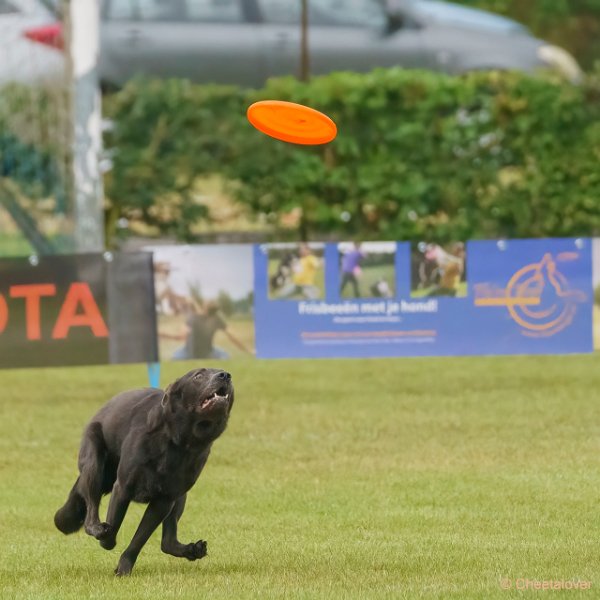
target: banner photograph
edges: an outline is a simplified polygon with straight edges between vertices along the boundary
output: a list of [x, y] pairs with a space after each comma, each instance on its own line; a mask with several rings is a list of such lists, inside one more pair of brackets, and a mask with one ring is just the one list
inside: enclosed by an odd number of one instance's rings
[[252, 245], [217, 245], [187, 246], [161, 246], [149, 248], [154, 254], [155, 293], [159, 346], [161, 360], [182, 360], [207, 358], [224, 359], [235, 355], [254, 355], [253, 288]]
[[456, 242], [451, 244], [386, 242], [259, 245], [254, 249], [256, 342], [258, 357], [355, 357], [588, 352], [592, 349], [592, 330], [591, 239], [542, 239], [532, 240]]
[[594, 298], [593, 317], [593, 328], [594, 350], [600, 350], [600, 238], [594, 238], [592, 244], [593, 261], [592, 282]]

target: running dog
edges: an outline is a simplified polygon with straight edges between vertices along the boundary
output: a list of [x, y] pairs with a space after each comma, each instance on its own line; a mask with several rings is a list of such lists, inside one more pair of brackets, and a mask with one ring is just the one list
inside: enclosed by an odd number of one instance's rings
[[[195, 561], [207, 554], [207, 543], [202, 540], [185, 545], [177, 540], [177, 525], [185, 507], [186, 495], [198, 478], [208, 459], [212, 444], [225, 430], [234, 400], [234, 391], [230, 374], [222, 370], [201, 368], [189, 372], [163, 390], [148, 388], [124, 392], [114, 397], [91, 419], [84, 432], [79, 454], [79, 475], [63, 507], [54, 516], [55, 526], [65, 534], [75, 533], [83, 526], [87, 534], [95, 537], [103, 548], [110, 550], [115, 547], [117, 534], [131, 501], [149, 504], [132, 540], [121, 556], [115, 571], [117, 575], [129, 575], [142, 548], [158, 526], [162, 524], [162, 552]], [[100, 522], [99, 509], [101, 496], [112, 491], [105, 522]]]

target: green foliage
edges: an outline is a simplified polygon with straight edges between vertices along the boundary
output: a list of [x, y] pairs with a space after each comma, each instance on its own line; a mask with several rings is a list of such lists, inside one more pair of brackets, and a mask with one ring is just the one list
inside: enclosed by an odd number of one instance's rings
[[560, 45], [572, 52], [585, 68], [591, 68], [600, 57], [600, 0], [452, 0], [457, 3], [498, 13], [513, 18], [526, 25], [538, 36]]
[[10, 84], [0, 87], [0, 177], [10, 179], [30, 200], [54, 199], [53, 207], [59, 212], [65, 212], [68, 208], [64, 167], [66, 155], [71, 151], [66, 148], [64, 114], [58, 109], [64, 102], [64, 97], [57, 90], [42, 88], [32, 88], [18, 84]]
[[[328, 147], [307, 150], [264, 139], [253, 141], [254, 153], [242, 152], [239, 160], [230, 166], [247, 185], [245, 193], [255, 209], [270, 210], [297, 204], [303, 209], [305, 233], [337, 231], [341, 234], [394, 239], [438, 238], [442, 240], [487, 237], [557, 236], [590, 233], [600, 228], [598, 205], [600, 190], [597, 165], [600, 142], [598, 95], [586, 97], [592, 90], [514, 74], [479, 73], [460, 78], [398, 70], [379, 70], [367, 75], [339, 73], [303, 85], [291, 79], [272, 81], [261, 95], [301, 102], [323, 109], [339, 124], [339, 138]], [[352, 216], [347, 224], [340, 219], [345, 212]]]
[[[256, 214], [275, 216], [295, 208], [302, 209], [299, 236], [305, 239], [332, 235], [340, 238], [465, 240], [475, 238], [592, 235], [600, 233], [600, 82], [594, 77], [577, 87], [546, 77], [532, 77], [511, 73], [475, 73], [456, 78], [429, 72], [380, 69], [367, 74], [337, 73], [302, 83], [290, 78], [272, 79], [262, 91], [212, 86], [196, 86], [184, 81], [155, 82], [137, 81], [108, 100], [108, 112], [117, 124], [109, 142], [116, 147], [115, 167], [106, 184], [111, 201], [123, 199], [150, 221], [186, 240], [192, 237], [192, 222], [203, 210], [194, 197], [194, 182], [199, 174], [220, 173], [232, 183], [230, 192]], [[330, 115], [338, 123], [339, 137], [328, 146], [306, 147], [286, 144], [261, 135], [246, 122], [245, 109], [251, 102], [269, 97], [308, 104]]]
[[235, 306], [234, 302], [229, 294], [225, 291], [221, 290], [218, 295], [217, 302], [220, 310], [226, 317], [230, 317], [235, 311]]
[[62, 186], [60, 175], [51, 154], [46, 151], [41, 151], [34, 145], [25, 143], [11, 133], [4, 131], [0, 133], [0, 177], [8, 177], [19, 184], [20, 189], [30, 197], [35, 198], [47, 197]]
[[252, 313], [254, 305], [254, 294], [251, 290], [246, 297], [237, 300], [233, 302], [233, 312], [242, 315], [248, 315]]
[[108, 175], [105, 180], [108, 204], [108, 226], [112, 226], [119, 217], [137, 218], [154, 227], [162, 234], [171, 234], [182, 240], [191, 240], [191, 224], [206, 216], [206, 210], [195, 194], [194, 181], [199, 174], [215, 171], [215, 165], [226, 159], [230, 144], [222, 142], [229, 137], [232, 124], [230, 116], [242, 110], [240, 92], [234, 88], [205, 86], [195, 86], [184, 80], [170, 81], [134, 82], [118, 93], [105, 99], [105, 113], [117, 121], [115, 129], [107, 135], [106, 147], [117, 149], [114, 158], [115, 167]]

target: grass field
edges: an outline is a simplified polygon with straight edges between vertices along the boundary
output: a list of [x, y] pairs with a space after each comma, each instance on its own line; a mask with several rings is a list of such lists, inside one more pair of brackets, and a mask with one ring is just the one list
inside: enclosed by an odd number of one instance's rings
[[[191, 493], [180, 526], [181, 541], [208, 539], [209, 557], [194, 564], [162, 554], [156, 533], [144, 549], [131, 578], [117, 579], [111, 574], [142, 513], [140, 505], [129, 510], [115, 550], [107, 553], [82, 532], [66, 538], [55, 530], [51, 519], [74, 480], [77, 450], [82, 427], [95, 410], [114, 392], [145, 383], [145, 367], [134, 366], [0, 372], [0, 449], [1, 597], [70, 600], [109, 598], [145, 599], [350, 598], [506, 599], [515, 597], [594, 598], [600, 589], [600, 417], [598, 356], [335, 361], [257, 361], [240, 359], [226, 363], [238, 387], [229, 430], [217, 441], [205, 472]], [[516, 578], [592, 581], [592, 590], [556, 592], [514, 591]], [[170, 381], [193, 364], [171, 363], [164, 366], [163, 383]], [[513, 590], [501, 590], [500, 578], [512, 579]]]
[[22, 235], [17, 233], [4, 233], [4, 231], [0, 237], [0, 257], [17, 257], [28, 256], [34, 252], [32, 247]]
[[[255, 335], [254, 321], [250, 315], [236, 315], [227, 319], [227, 328], [248, 350], [253, 351], [255, 346]], [[158, 328], [160, 333], [180, 335], [186, 331], [186, 319], [184, 315], [171, 316], [159, 315], [158, 320]], [[174, 352], [185, 344], [184, 340], [175, 340], [159, 334], [159, 351], [161, 360], [166, 361], [171, 360]], [[216, 332], [213, 342], [215, 347], [225, 351], [229, 357], [235, 358], [246, 354], [233, 344], [229, 338], [221, 331]]]
[[[359, 281], [360, 291], [363, 298], [373, 297], [370, 287], [383, 278], [388, 284], [393, 297], [395, 294], [395, 268], [393, 264], [391, 265], [370, 265], [363, 268]], [[346, 286], [341, 296], [343, 298], [354, 298], [354, 292], [351, 284], [349, 282]], [[340, 272], [340, 283], [342, 276]]]
[[[432, 287], [416, 290], [411, 290], [411, 297], [415, 298], [428, 296], [430, 293], [436, 289], [435, 286], [430, 286]], [[458, 285], [456, 297], [458, 298], [467, 296], [467, 282], [462, 282]]]

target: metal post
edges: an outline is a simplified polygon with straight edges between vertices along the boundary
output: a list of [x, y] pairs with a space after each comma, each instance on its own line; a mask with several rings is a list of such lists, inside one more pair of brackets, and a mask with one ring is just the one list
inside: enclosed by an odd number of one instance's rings
[[309, 13], [308, 0], [301, 0], [302, 7], [301, 16], [301, 53], [300, 76], [300, 80], [307, 82], [310, 76], [310, 59], [308, 41], [309, 19]]
[[99, 87], [98, 68], [100, 17], [98, 0], [67, 0], [66, 7], [69, 52], [72, 81], [73, 165], [72, 163], [75, 224], [75, 244], [78, 252], [98, 252], [104, 249], [103, 187], [99, 164], [100, 155], [102, 148], [101, 125], [101, 100]]

